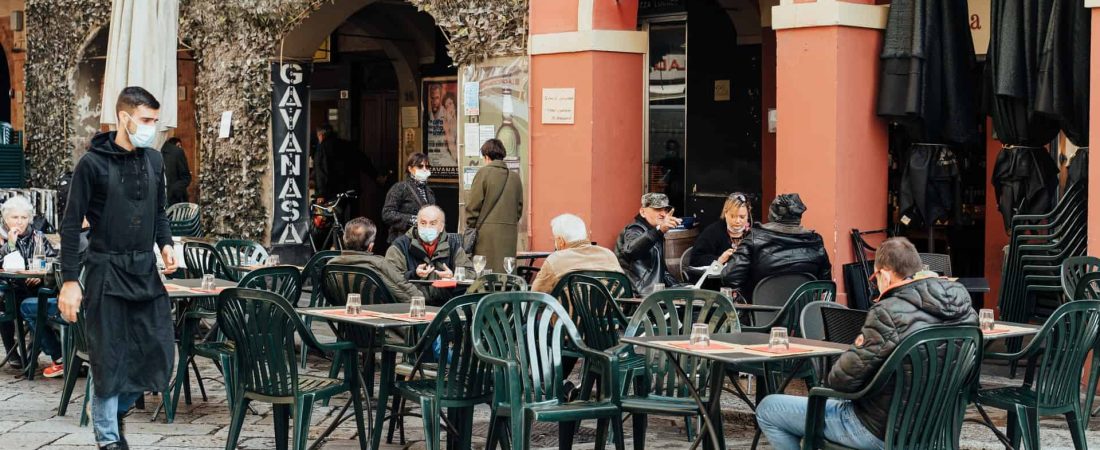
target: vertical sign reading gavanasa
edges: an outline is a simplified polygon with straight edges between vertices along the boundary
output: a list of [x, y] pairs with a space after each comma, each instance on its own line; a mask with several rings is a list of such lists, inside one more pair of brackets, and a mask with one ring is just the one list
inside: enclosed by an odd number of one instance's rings
[[273, 90], [272, 95], [272, 120], [274, 211], [271, 233], [272, 245], [300, 245], [304, 243], [308, 232], [308, 168], [309, 86], [308, 81], [309, 65], [297, 63], [272, 63]]

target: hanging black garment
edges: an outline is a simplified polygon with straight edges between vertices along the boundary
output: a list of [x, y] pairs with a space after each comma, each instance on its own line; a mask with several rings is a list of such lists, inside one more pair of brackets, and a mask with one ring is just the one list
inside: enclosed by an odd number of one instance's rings
[[1058, 122], [1069, 140], [1078, 146], [1088, 146], [1090, 72], [1091, 11], [1084, 6], [1084, 2], [1076, 0], [1054, 0], [1053, 9], [1040, 55], [1038, 88], [1036, 96], [1036, 110], [1050, 116]]
[[997, 139], [1006, 145], [1037, 147], [1046, 145], [1058, 134], [1058, 123], [1047, 115], [1036, 113], [1036, 100], [1039, 83], [1040, 51], [1047, 34], [1054, 0], [993, 0], [991, 6], [991, 31], [989, 49], [987, 57], [987, 80], [989, 92], [989, 106]]
[[961, 200], [961, 177], [957, 159], [953, 151], [948, 146], [928, 144], [913, 144], [908, 154], [906, 164], [903, 170], [899, 198], [901, 214], [909, 219], [908, 226], [927, 226], [940, 219], [957, 219]]
[[1006, 231], [1010, 229], [1012, 218], [1018, 214], [1045, 214], [1052, 209], [1058, 199], [1059, 169], [1046, 149], [1037, 147], [1005, 147], [998, 155], [993, 171], [992, 181], [998, 204], [998, 208], [1003, 218]]
[[1066, 185], [1068, 187], [1081, 182], [1088, 184], [1088, 157], [1089, 149], [1086, 147], [1079, 148], [1067, 167], [1067, 180]]
[[904, 126], [912, 137], [923, 142], [948, 143], [967, 143], [980, 138], [977, 108], [976, 89], [971, 74], [975, 65], [975, 57], [972, 39], [968, 24], [968, 12], [966, 3], [952, 0], [896, 0], [891, 3], [882, 54], [882, 64], [877, 109], [877, 113]]

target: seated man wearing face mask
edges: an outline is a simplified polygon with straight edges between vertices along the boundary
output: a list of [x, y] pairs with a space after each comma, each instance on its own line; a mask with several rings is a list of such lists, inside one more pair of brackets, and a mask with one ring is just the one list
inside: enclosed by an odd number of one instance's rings
[[[396, 239], [387, 251], [386, 258], [400, 272], [404, 274], [406, 280], [433, 280], [453, 278], [455, 267], [463, 267], [472, 272], [472, 264], [464, 251], [460, 242], [454, 235], [444, 233], [445, 214], [439, 207], [433, 205], [422, 208], [417, 214], [417, 224], [404, 235]], [[454, 295], [453, 289], [441, 289], [420, 285], [421, 290], [425, 292], [427, 303], [434, 305], [442, 305]]]
[[584, 270], [623, 272], [616, 256], [611, 250], [591, 244], [585, 224], [580, 217], [570, 214], [564, 214], [554, 218], [551, 222], [555, 251], [547, 257], [531, 286], [531, 290], [537, 292], [551, 293], [560, 280], [570, 273]]

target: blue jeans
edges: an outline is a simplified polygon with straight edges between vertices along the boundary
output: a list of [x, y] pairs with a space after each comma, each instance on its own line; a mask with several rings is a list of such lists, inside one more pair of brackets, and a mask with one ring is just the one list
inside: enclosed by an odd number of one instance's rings
[[92, 418], [94, 431], [97, 444], [102, 446], [121, 441], [121, 437], [118, 426], [120, 417], [126, 414], [136, 401], [144, 393], [122, 393], [109, 397], [100, 397], [95, 395], [93, 388], [92, 399]]
[[[40, 348], [54, 361], [62, 359], [62, 351], [57, 337], [51, 329], [45, 329], [41, 337]], [[24, 300], [21, 304], [20, 308], [22, 316], [32, 333], [37, 329], [37, 319], [38, 297], [32, 297]], [[56, 297], [48, 299], [47, 318], [55, 318], [59, 316], [58, 301]]]
[[[759, 426], [773, 448], [780, 450], [799, 450], [805, 431], [805, 427], [809, 398], [779, 394], [765, 396], [756, 409], [756, 415]], [[876, 450], [884, 448], [884, 443], [872, 433], [864, 427], [856, 415], [851, 401], [826, 400], [824, 436], [831, 442], [858, 449]]]

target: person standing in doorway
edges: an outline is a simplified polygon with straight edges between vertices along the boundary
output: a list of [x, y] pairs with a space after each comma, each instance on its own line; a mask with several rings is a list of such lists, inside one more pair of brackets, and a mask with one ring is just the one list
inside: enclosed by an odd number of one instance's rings
[[[166, 200], [163, 155], [153, 147], [160, 105], [153, 95], [140, 86], [122, 89], [116, 104], [118, 131], [99, 133], [92, 139], [89, 151], [81, 158], [75, 169], [61, 231], [63, 285], [59, 297], [59, 310], [66, 321], [75, 322], [82, 307], [94, 385], [92, 392], [92, 418], [98, 448], [113, 450], [128, 449], [121, 420], [143, 392], [165, 392], [174, 363], [175, 349], [170, 299], [158, 273], [157, 258], [151, 247], [158, 248], [165, 265], [164, 273], [173, 273], [176, 269], [172, 238], [165, 210]], [[82, 261], [79, 256], [82, 221], [86, 216], [89, 226], [89, 247]]]
[[185, 203], [189, 201], [187, 190], [192, 180], [192, 175], [187, 161], [187, 157], [178, 137], [171, 137], [161, 146], [161, 151], [164, 161], [164, 170], [167, 186], [167, 197], [168, 205], [173, 205], [179, 203]]
[[503, 258], [516, 256], [517, 246], [518, 225], [523, 209], [523, 186], [519, 174], [510, 170], [503, 161], [507, 153], [502, 142], [494, 138], [486, 141], [482, 146], [483, 166], [474, 176], [466, 206], [466, 217], [467, 227], [477, 229], [478, 235], [473, 254], [486, 257], [486, 266], [497, 273], [503, 272]]

